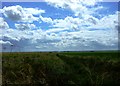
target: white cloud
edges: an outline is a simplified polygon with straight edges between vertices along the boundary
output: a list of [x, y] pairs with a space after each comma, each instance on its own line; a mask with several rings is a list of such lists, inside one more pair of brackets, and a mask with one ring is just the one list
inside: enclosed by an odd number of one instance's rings
[[37, 27], [33, 24], [15, 24], [16, 29], [24, 31], [22, 30], [28, 30], [36, 28]]
[[118, 21], [118, 12], [114, 13], [116, 14], [105, 16], [102, 18], [98, 20], [99, 19], [93, 19], [98, 22], [97, 23], [93, 25], [92, 25], [88, 28], [95, 28], [106, 29], [110, 29], [115, 30], [115, 28], [118, 24], [119, 26]]
[[44, 11], [46, 10], [41, 10], [40, 8], [40, 10], [37, 8], [24, 8], [23, 8], [25, 12], [26, 10], [26, 13], [35, 15], [39, 15], [46, 12]]
[[5, 29], [9, 28], [9, 24], [8, 26], [7, 22], [5, 22], [5, 21], [1, 16], [0, 18], [0, 29]]
[[[43, 31], [42, 29], [34, 30], [25, 30], [23, 31], [15, 29], [16, 30], [10, 29], [4, 29], [3, 32], [2, 39], [11, 43], [14, 45], [19, 46], [23, 51], [40, 50], [80, 50], [85, 49], [83, 50], [92, 49], [94, 50], [99, 48], [100, 49], [116, 49], [118, 41], [118, 35], [111, 30], [106, 31], [100, 30], [95, 31], [91, 31], [84, 29], [83, 29], [79, 31], [70, 31], [72, 32], [66, 31], [61, 31], [61, 29], [55, 28], [54, 29]], [[9, 49], [8, 50], [9, 52]]]
[[13, 45], [11, 42], [7, 41], [0, 40], [0, 45], [6, 45], [4, 44]]
[[72, 10], [75, 14], [77, 16], [83, 16], [85, 14], [92, 14], [93, 13], [93, 9], [92, 12], [90, 8], [88, 10], [87, 6], [92, 6], [96, 5], [97, 2], [102, 0], [73, 0], [75, 1], [71, 0], [59, 0], [61, 1], [57, 0], [45, 0], [46, 2], [52, 6], [59, 8], [63, 8]]
[[[87, 14], [82, 18], [75, 18], [68, 16], [66, 18], [62, 19], [52, 19], [45, 17], [45, 20], [44, 17], [41, 17], [44, 23], [47, 20], [51, 20], [46, 23], [52, 24], [51, 25], [52, 28], [48, 30], [46, 30], [46, 33], [50, 34], [51, 33], [55, 33], [58, 35], [54, 37], [59, 41], [50, 43], [47, 45], [51, 45], [57, 50], [79, 50], [106, 50], [118, 49], [117, 44], [118, 46], [118, 36], [117, 31], [115, 27], [115, 26], [119, 24], [115, 22], [118, 22], [118, 14], [116, 13], [112, 15], [109, 15], [105, 16], [100, 19], [97, 18], [91, 15], [87, 15]], [[41, 49], [41, 46], [36, 47]], [[52, 39], [50, 36], [48, 34], [48, 37]], [[55, 39], [53, 39], [53, 40], [57, 40]]]
[[[85, 0], [84, 1], [86, 2], [83, 2], [83, 0], [78, 0], [74, 1], [70, 0], [64, 0], [60, 1], [56, 0], [48, 0], [49, 4], [59, 8], [65, 8], [70, 9], [79, 17], [73, 18], [75, 17], [67, 16], [66, 18], [62, 19], [53, 19], [49, 17], [44, 17], [39, 14], [44, 13], [45, 13], [45, 11], [37, 9], [38, 8], [24, 8], [20, 6], [16, 6], [4, 7], [4, 15], [9, 18], [13, 20], [18, 21], [15, 25], [16, 29], [14, 29], [7, 27], [7, 23], [5, 24], [1, 23], [1, 27], [9, 28], [7, 29], [2, 29], [2, 32], [0, 32], [0, 38], [4, 40], [5, 41], [0, 41], [1, 43], [10, 44], [10, 43], [14, 45], [18, 46], [24, 51], [35, 51], [40, 50], [38, 51], [49, 50], [86, 50], [91, 49], [95, 50], [100, 49], [117, 49], [118, 41], [118, 35], [116, 29], [115, 31], [115, 26], [117, 26], [118, 22], [118, 15], [117, 13], [110, 15], [105, 16], [99, 19], [93, 16], [92, 13], [99, 9], [97, 8], [88, 10], [87, 6], [93, 6], [97, 3], [96, 2], [95, 0], [91, 0], [90, 4]], [[32, 23], [33, 21], [44, 22], [50, 24], [49, 29], [43, 30], [39, 28]], [[0, 18], [0, 22], [4, 22], [3, 18]], [[36, 17], [33, 15], [36, 15], [40, 17]], [[82, 17], [79, 16], [82, 14]], [[21, 22], [23, 23], [19, 23], [19, 22]]]
[[[54, 19], [54, 20], [50, 18], [40, 16], [40, 19], [44, 22], [51, 24], [52, 25], [50, 26], [54, 28], [54, 31], [59, 31], [62, 30], [60, 31], [67, 30], [74, 30], [72, 31], [76, 30], [80, 30], [80, 28], [79, 28], [81, 24], [83, 21], [83, 20], [79, 18], [75, 18], [68, 16], [66, 18], [62, 19]], [[53, 29], [48, 30], [51, 31], [53, 31]], [[55, 29], [56, 29], [57, 30], [55, 30]], [[58, 30], [58, 29], [59, 29], [60, 30]]]
[[82, 3], [88, 6], [93, 6], [98, 2], [102, 2], [104, 0], [89, 0], [91, 1], [87, 0], [80, 0]]
[[34, 16], [35, 15], [39, 15], [43, 13], [45, 13], [45, 11], [44, 10], [40, 10], [36, 8], [24, 8], [18, 5], [14, 6], [5, 7], [2, 9], [4, 16], [14, 21], [23, 22], [30, 22], [30, 23], [34, 21], [38, 21], [39, 18]]
[[[76, 1], [68, 0], [64, 0], [60, 1], [56, 0], [45, 0], [47, 3], [58, 8], [70, 9], [74, 12], [76, 16], [77, 16], [79, 17], [75, 18], [68, 16], [66, 18], [62, 19], [52, 19], [49, 17], [50, 18], [40, 16], [40, 19], [44, 22], [51, 24], [51, 27], [53, 27], [53, 29], [51, 29], [47, 32], [53, 32], [53, 31], [55, 32], [67, 30], [74, 31], [78, 31], [82, 29], [90, 29], [94, 28], [99, 29], [106, 29], [108, 28], [115, 29], [116, 24], [114, 23], [118, 21], [117, 18], [118, 17], [117, 13], [112, 15], [104, 16], [100, 19], [97, 18], [92, 15], [94, 14], [98, 15], [99, 14], [96, 14], [97, 11], [104, 8], [105, 7], [98, 5], [100, 6], [93, 8], [95, 4], [96, 5], [98, 1], [102, 1], [100, 0], [89, 0], [91, 1], [85, 0], [74, 0]], [[86, 7], [88, 6], [93, 6], [92, 8]], [[99, 15], [100, 16], [100, 13]], [[107, 22], [108, 21], [110, 22]]]
[[[83, 48], [87, 47], [93, 49], [97, 48], [97, 47], [101, 46], [101, 48], [105, 49], [107, 46], [112, 47], [112, 46], [116, 46], [118, 42], [118, 37], [116, 33], [112, 33], [112, 31], [93, 31], [81, 30], [83, 31], [71, 32], [64, 32], [60, 33], [61, 41], [57, 43], [55, 43], [56, 47], [62, 48], [66, 47], [70, 47], [68, 48], [72, 47], [77, 49], [76, 47], [81, 48], [79, 47], [83, 47]], [[79, 49], [79, 51], [80, 50], [82, 49]]]
[[117, 13], [111, 15], [107, 15], [100, 19], [97, 18], [91, 15], [84, 15], [85, 17], [81, 19], [82, 18], [77, 18], [69, 17], [69, 16], [64, 19], [55, 19], [49, 22], [53, 28], [46, 31], [48, 33], [57, 33], [60, 40], [59, 42], [56, 42], [50, 43], [57, 48], [63, 49], [76, 49], [81, 50], [77, 48], [79, 47], [87, 50], [88, 48], [91, 49], [98, 49], [99, 46], [99, 49], [117, 49], [118, 41], [118, 36], [117, 31], [115, 26], [118, 25], [118, 12], [115, 12]]
[[73, 30], [73, 31], [78, 29], [79, 30], [80, 30], [79, 26], [81, 21], [82, 21], [82, 20], [78, 18], [68, 17], [70, 16], [66, 17], [65, 19], [57, 19], [53, 21], [53, 27], [64, 28], [62, 29], [69, 30]]
[[52, 23], [54, 21], [49, 17], [44, 17], [40, 16], [40, 20], [47, 23]]
[[97, 18], [91, 15], [84, 15], [84, 18], [77, 18], [79, 17], [75, 18], [74, 18], [70, 16], [65, 17], [67, 18], [61, 19], [53, 19], [45, 17], [45, 18], [41, 16], [40, 15], [40, 19], [44, 22], [46, 22], [52, 25], [49, 27], [54, 27], [46, 32], [50, 32], [50, 31], [52, 32], [68, 30], [71, 31], [78, 31], [84, 29], [89, 29], [87, 30], [91, 29], [90, 30], [94, 29], [98, 30], [96, 29], [100, 30], [107, 29], [115, 30], [115, 27], [118, 26], [118, 12], [114, 13], [116, 14], [107, 15], [103, 17], [100, 19]]
[[66, 28], [53, 28], [48, 30], [47, 29], [46, 33], [53, 33], [60, 32], [66, 30]]

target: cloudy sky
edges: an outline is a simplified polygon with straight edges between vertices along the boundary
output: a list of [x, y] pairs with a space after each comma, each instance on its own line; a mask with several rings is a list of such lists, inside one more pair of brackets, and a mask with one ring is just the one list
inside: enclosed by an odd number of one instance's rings
[[117, 50], [118, 48], [118, 16], [119, 12], [118, 7], [118, 3], [116, 2], [96, 2], [99, 0], [90, 0], [88, 3], [88, 0], [44, 0], [44, 2], [4, 2], [2, 3], [2, 7], [0, 10], [0, 22], [0, 44], [3, 51], [14, 51], [67, 51], [75, 51], [94, 50]]

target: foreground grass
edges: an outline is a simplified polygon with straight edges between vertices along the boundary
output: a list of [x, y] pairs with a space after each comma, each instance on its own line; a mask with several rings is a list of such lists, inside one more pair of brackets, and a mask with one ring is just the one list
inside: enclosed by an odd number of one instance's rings
[[12, 86], [16, 86], [16, 84], [29, 84], [32, 86], [36, 86], [40, 85], [45, 86], [64, 86], [72, 84], [74, 84], [74, 86], [86, 86], [84, 85], [93, 86], [115, 86], [119, 84], [120, 84], [120, 59], [118, 56], [118, 52], [63, 52], [59, 53], [55, 52], [47, 52], [45, 53], [3, 53], [2, 57], [3, 73], [3, 86], [9, 85], [12, 84]]

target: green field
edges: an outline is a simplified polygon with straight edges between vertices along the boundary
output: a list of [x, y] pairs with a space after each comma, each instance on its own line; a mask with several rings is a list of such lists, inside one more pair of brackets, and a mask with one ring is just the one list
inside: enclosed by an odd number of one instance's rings
[[19, 85], [30, 84], [30, 86], [67, 86], [71, 85], [76, 86], [118, 86], [120, 83], [120, 59], [118, 55], [118, 52], [113, 51], [110, 52], [41, 52], [21, 53], [3, 53], [2, 56], [2, 78], [3, 86], [7, 86], [9, 85], [14, 86]]

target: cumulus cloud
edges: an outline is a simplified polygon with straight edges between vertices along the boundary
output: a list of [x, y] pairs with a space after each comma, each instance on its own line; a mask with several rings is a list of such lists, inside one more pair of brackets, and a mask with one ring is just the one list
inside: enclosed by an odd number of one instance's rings
[[88, 10], [87, 6], [92, 6], [96, 5], [97, 2], [102, 0], [89, 0], [91, 1], [85, 0], [73, 0], [75, 1], [71, 0], [60, 0], [62, 1], [54, 0], [45, 0], [46, 2], [52, 6], [59, 8], [63, 8], [72, 10], [75, 14], [77, 16], [83, 16], [85, 12], [86, 13], [87, 11], [87, 14], [91, 14], [94, 12], [92, 11], [91, 11], [90, 7]]
[[48, 23], [50, 23], [50, 25], [53, 21], [52, 18], [48, 17], [43, 17], [41, 16], [39, 17], [41, 21]]
[[91, 30], [96, 28], [97, 31], [97, 29], [99, 30], [108, 29], [115, 30], [115, 27], [119, 26], [118, 25], [118, 12], [115, 12], [117, 13], [111, 15], [107, 15], [103, 17], [100, 19], [97, 18], [91, 15], [83, 15], [86, 17], [82, 18], [74, 18], [70, 16], [65, 17], [67, 18], [61, 19], [53, 19], [45, 17], [45, 18], [41, 16], [42, 17], [40, 17], [42, 21], [47, 23], [51, 24], [51, 27], [54, 27], [46, 32], [54, 32], [58, 31], [57, 32], [66, 30], [73, 31], [78, 31], [84, 29], [86, 29]]
[[[54, 28], [52, 29], [51, 29], [48, 31], [53, 31], [53, 29], [56, 31], [60, 31], [61, 29], [61, 31], [66, 30], [79, 30], [82, 22], [83, 22], [83, 20], [79, 18], [74, 18], [70, 16], [65, 17], [67, 18], [61, 19], [53, 19], [45, 17], [45, 18], [41, 16], [40, 15], [40, 19], [44, 22], [46, 22], [47, 23], [52, 25], [50, 26]], [[55, 29], [56, 27], [56, 30]], [[58, 30], [58, 29], [59, 29], [60, 30]]]
[[[114, 13], [116, 14], [107, 15], [99, 19], [91, 15], [83, 15], [86, 17], [82, 18], [75, 18], [68, 16], [66, 18], [62, 19], [55, 19], [53, 20], [49, 18], [48, 19], [49, 20], [52, 20], [47, 23], [51, 23], [51, 27], [54, 27], [46, 31], [48, 33], [57, 33], [60, 40], [61, 41], [50, 43], [51, 44], [57, 48], [59, 47], [59, 49], [63, 50], [65, 49], [72, 50], [81, 50], [81, 48], [86, 50], [89, 49], [93, 49], [93, 50], [98, 48], [99, 46], [99, 49], [117, 49], [118, 41], [118, 36], [116, 28], [116, 25], [118, 25], [118, 12]], [[45, 22], [44, 20], [47, 20], [47, 16], [45, 19], [43, 18], [45, 17], [41, 17], [44, 22]]]
[[5, 15], [4, 16], [14, 21], [23, 22], [29, 22], [38, 21], [39, 18], [38, 18], [33, 15], [39, 15], [43, 13], [45, 13], [45, 11], [40, 9], [34, 8], [23, 8], [22, 6], [18, 5], [14, 6], [5, 7], [1, 10], [4, 12], [1, 12]]
[[44, 11], [46, 10], [41, 10], [40, 8], [40, 10], [37, 8], [24, 8], [24, 11], [26, 11], [26, 13], [35, 15], [39, 15], [46, 12]]
[[[92, 9], [94, 8], [88, 9], [87, 7], [93, 6], [97, 3], [96, 0], [91, 0], [90, 2], [86, 2], [89, 0], [78, 0], [74, 1], [70, 0], [64, 0], [60, 1], [56, 0], [46, 0], [49, 4], [58, 8], [70, 9], [78, 17], [67, 16], [66, 18], [62, 19], [53, 19], [50, 17], [43, 17], [41, 14], [46, 12], [43, 10], [41, 10], [37, 8], [24, 8], [18, 5], [14, 6], [4, 7], [2, 11], [1, 11], [4, 15], [6, 17], [12, 20], [16, 21], [18, 22], [14, 24], [16, 29], [10, 29], [8, 24], [3, 20], [5, 19], [1, 18], [0, 19], [1, 24], [0, 27], [4, 28], [8, 28], [6, 29], [2, 29], [0, 32], [0, 39], [1, 39], [0, 43], [3, 44], [9, 45], [11, 44], [15, 45], [14, 49], [18, 50], [19, 49], [15, 47], [18, 47], [22, 49], [22, 51], [43, 51], [48, 50], [46, 51], [53, 50], [73, 50], [77, 51], [82, 50], [87, 50], [91, 49], [93, 50], [102, 49], [100, 50], [107, 49], [117, 49], [118, 41], [118, 35], [116, 30], [116, 26], [118, 26], [118, 12], [114, 13], [116, 14], [105, 15], [99, 19], [93, 15], [91, 14], [93, 13], [97, 10], [102, 8], [103, 7]], [[49, 29], [42, 29], [37, 27], [33, 21], [48, 23], [49, 25]], [[38, 17], [35, 16], [40, 16]]]
[[24, 31], [24, 30], [28, 30], [36, 28], [37, 27], [33, 24], [15, 24], [16, 29]]
[[[80, 50], [84, 49], [85, 50], [92, 49], [94, 50], [99, 48], [97, 47], [101, 47], [98, 49], [117, 49], [118, 37], [118, 35], [112, 31], [111, 30], [105, 31], [99, 30], [95, 31], [83, 30], [71, 32], [67, 31], [54, 31], [54, 29], [50, 31], [50, 30], [43, 31], [42, 29], [35, 30], [31, 30], [23, 31], [19, 30], [5, 29], [7, 30], [3, 30], [2, 40], [3, 38], [4, 42], [5, 42], [9, 41], [8, 42], [13, 44], [15, 48], [13, 49], [17, 49], [18, 45], [23, 51], [36, 50], [34, 51], [41, 50]], [[9, 52], [9, 48], [8, 46], [8, 50]]]
[[11, 42], [7, 41], [0, 40], [0, 45], [6, 45], [4, 44], [13, 45]]
[[118, 21], [118, 12], [114, 13], [116, 14], [110, 15], [104, 16], [104, 17], [98, 20], [97, 19], [97, 23], [93, 25], [92, 25], [88, 28], [94, 28], [103, 29], [107, 29], [116, 30], [115, 26], [116, 27], [118, 24], [119, 26]]
[[[109, 32], [103, 31], [91, 31], [83, 30], [81, 31], [73, 32], [71, 32], [67, 33], [69, 32], [64, 32], [60, 33], [61, 41], [56, 43], [55, 44], [56, 47], [64, 48], [65, 50], [66, 46], [68, 48], [72, 47], [71, 50], [72, 48], [75, 49], [76, 47], [77, 50], [81, 50], [80, 47], [82, 47], [82, 49], [86, 49], [87, 50], [89, 48], [93, 49], [93, 50], [98, 47], [101, 46], [101, 48], [106, 49], [107, 49], [108, 46], [111, 47], [115, 46], [114, 47], [118, 44], [118, 38], [116, 33], [113, 34], [112, 31], [107, 31]], [[77, 49], [78, 46], [79, 49]]]
[[65, 28], [53, 28], [45, 31], [47, 32], [45, 33], [58, 33], [62, 31], [65, 31], [67, 29]]
[[[62, 31], [67, 30], [74, 31], [78, 31], [82, 29], [90, 29], [90, 30], [95, 28], [101, 30], [99, 29], [103, 30], [101, 29], [106, 29], [110, 28], [114, 30], [116, 25], [115, 21], [116, 23], [118, 20], [117, 21], [118, 17], [118, 14], [117, 13], [110, 15], [106, 15], [105, 17], [105, 15], [99, 19], [92, 14], [95, 14], [98, 16], [100, 16], [100, 14], [97, 14], [95, 13], [97, 12], [101, 9], [105, 8], [104, 7], [99, 5], [97, 7], [93, 8], [94, 7], [97, 3], [98, 2], [102, 0], [90, 0], [92, 1], [84, 0], [74, 0], [76, 1], [68, 0], [59, 1], [57, 0], [45, 0], [49, 5], [59, 8], [65, 9], [69, 9], [74, 12], [77, 17], [75, 18], [74, 18], [70, 16], [65, 17], [67, 18], [61, 19], [52, 19], [49, 17], [44, 17], [40, 16], [41, 21], [51, 24], [51, 27], [53, 27], [53, 29], [51, 29], [47, 32], [53, 31], [57, 31], [57, 32], [61, 30]], [[89, 8], [90, 5], [92, 8]], [[110, 22], [107, 22], [108, 21]]]
[[1, 17], [0, 18], [0, 29], [5, 29], [9, 28], [9, 26], [5, 20]]

